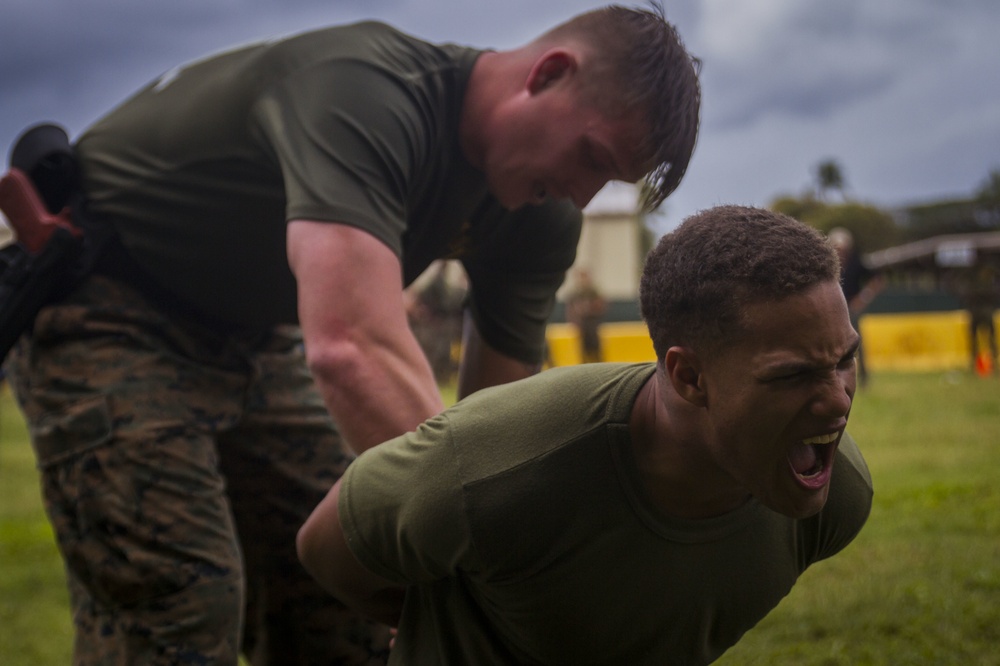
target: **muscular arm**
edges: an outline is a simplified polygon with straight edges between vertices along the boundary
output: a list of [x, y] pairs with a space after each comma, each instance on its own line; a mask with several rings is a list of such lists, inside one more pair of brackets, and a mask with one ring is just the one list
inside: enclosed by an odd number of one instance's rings
[[372, 619], [394, 627], [398, 625], [405, 595], [405, 587], [381, 577], [365, 568], [350, 550], [340, 522], [338, 505], [341, 483], [339, 481], [317, 507], [298, 533], [296, 543], [299, 558], [303, 565], [322, 587], [346, 604]]
[[348, 225], [298, 220], [288, 224], [287, 245], [290, 265], [298, 283], [298, 311], [306, 346], [307, 361], [327, 406], [348, 444], [358, 453], [409, 430], [444, 408], [429, 364], [408, 325], [404, 305], [400, 262], [392, 251], [372, 235]]

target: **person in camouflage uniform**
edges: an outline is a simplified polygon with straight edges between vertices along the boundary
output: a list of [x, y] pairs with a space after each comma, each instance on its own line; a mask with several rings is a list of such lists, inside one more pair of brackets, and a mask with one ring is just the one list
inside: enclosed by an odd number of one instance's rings
[[[257, 650], [281, 656], [288, 663], [330, 663], [316, 656], [335, 650], [349, 663], [380, 664], [387, 658], [388, 628], [357, 618], [301, 576], [294, 549], [295, 531], [354, 456], [343, 449], [305, 365], [301, 331], [290, 325], [247, 336], [223, 335], [196, 322], [168, 316], [131, 286], [96, 276], [74, 295], [73, 303], [42, 311], [31, 346], [43, 363], [33, 363], [31, 354], [15, 354], [9, 367], [33, 434], [47, 510], [68, 568], [79, 664], [234, 663], [241, 648], [242, 613], [233, 611], [232, 600], [246, 595], [246, 616], [267, 622], [247, 622], [242, 644], [251, 659]], [[89, 340], [113, 338], [117, 344], [94, 347]], [[256, 572], [260, 579], [244, 583], [242, 571]]]
[[72, 595], [77, 664], [235, 664], [241, 651], [255, 664], [374, 664], [387, 660], [390, 628], [360, 619], [320, 589], [295, 558], [295, 531], [358, 453], [414, 427], [444, 407], [429, 364], [407, 325], [403, 291], [435, 258], [458, 258], [469, 278], [459, 396], [537, 372], [556, 292], [575, 256], [583, 207], [608, 180], [652, 180], [647, 208], [654, 208], [680, 183], [696, 141], [700, 100], [696, 66], [660, 10], [611, 7], [572, 19], [523, 46], [504, 52], [431, 44], [375, 22], [329, 28], [246, 46], [168, 72], [95, 123], [75, 143], [89, 219], [114, 233], [93, 274], [62, 299], [45, 307], [9, 357], [9, 369], [37, 451], [46, 503], [64, 559]]

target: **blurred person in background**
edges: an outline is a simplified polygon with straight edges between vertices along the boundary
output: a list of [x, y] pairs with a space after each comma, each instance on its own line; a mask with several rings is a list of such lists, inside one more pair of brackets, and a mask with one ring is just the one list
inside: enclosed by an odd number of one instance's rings
[[607, 309], [606, 301], [594, 283], [589, 272], [584, 269], [580, 269], [575, 273], [573, 290], [566, 296], [566, 318], [577, 330], [580, 342], [581, 359], [583, 363], [602, 362], [603, 356], [600, 333], [600, 327]]
[[[842, 227], [835, 227], [828, 232], [828, 240], [837, 251], [841, 264], [841, 284], [851, 316], [852, 325], [860, 334], [860, 318], [884, 286], [884, 277], [864, 264], [861, 253], [856, 246], [852, 232]], [[858, 349], [857, 360], [857, 368], [859, 385], [864, 387], [869, 379], [863, 346]]]

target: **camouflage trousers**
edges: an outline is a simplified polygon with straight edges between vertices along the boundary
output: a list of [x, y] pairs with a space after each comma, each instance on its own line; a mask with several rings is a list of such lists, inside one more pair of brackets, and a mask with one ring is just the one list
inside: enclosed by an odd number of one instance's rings
[[388, 656], [389, 629], [357, 617], [318, 587], [298, 563], [294, 543], [297, 529], [351, 461], [307, 371], [299, 329], [290, 326], [255, 335], [225, 335], [155, 309], [132, 287], [94, 275], [65, 300], [40, 312], [32, 335], [23, 337], [7, 362], [12, 384], [28, 423], [41, 474], [44, 500], [66, 566], [76, 637], [75, 664], [236, 664], [241, 649], [253, 664], [384, 664]]

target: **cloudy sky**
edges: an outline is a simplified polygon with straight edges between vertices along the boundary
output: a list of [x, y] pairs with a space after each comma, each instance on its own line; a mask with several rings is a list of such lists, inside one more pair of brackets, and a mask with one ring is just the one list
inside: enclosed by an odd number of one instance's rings
[[[832, 158], [841, 165], [851, 197], [887, 207], [971, 194], [1000, 163], [1000, 1], [991, 0], [664, 0], [668, 18], [678, 27], [690, 51], [703, 60], [703, 115], [700, 141], [684, 182], [664, 207], [666, 226], [700, 209], [720, 203], [766, 204], [779, 194], [801, 194], [811, 184], [817, 163]], [[169, 0], [4, 0], [0, 10], [0, 146], [4, 152], [22, 128], [41, 120], [58, 120], [73, 136], [137, 87], [177, 64], [242, 43], [334, 23], [377, 17], [426, 39], [497, 48], [514, 47], [566, 17], [607, 3], [588, 0]]]

